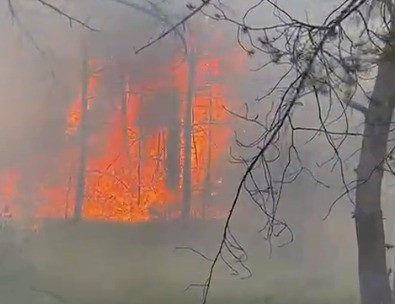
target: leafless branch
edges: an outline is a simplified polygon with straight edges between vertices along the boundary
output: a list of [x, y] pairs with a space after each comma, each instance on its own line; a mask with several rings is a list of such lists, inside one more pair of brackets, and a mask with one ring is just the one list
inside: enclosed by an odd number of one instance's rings
[[[320, 129], [306, 128], [306, 131], [322, 132], [334, 153], [335, 164], [339, 165], [342, 181], [346, 189], [345, 193], [349, 196], [351, 189], [348, 185], [344, 171], [344, 162], [341, 157], [340, 149], [348, 135], [362, 136], [361, 133], [348, 131], [349, 125], [345, 111], [347, 107], [354, 109], [366, 114], [367, 108], [353, 101], [344, 102], [344, 98], [339, 94], [343, 89], [345, 81], [350, 88], [354, 88], [359, 83], [351, 81], [361, 67], [352, 60], [341, 56], [336, 57], [332, 51], [333, 42], [340, 34], [347, 35], [341, 26], [352, 14], [356, 14], [367, 1], [350, 0], [345, 2], [339, 10], [328, 16], [321, 25], [313, 25], [295, 19], [274, 2], [268, 1], [278, 12], [279, 25], [257, 28], [246, 24], [246, 17], [254, 8], [246, 12], [241, 22], [229, 18], [222, 9], [214, 5], [218, 12], [211, 15], [203, 13], [215, 20], [228, 21], [239, 27], [238, 41], [243, 50], [249, 55], [254, 55], [257, 51], [270, 55], [272, 64], [281, 64], [287, 57], [290, 68], [270, 91], [257, 100], [263, 100], [274, 93], [281, 91], [281, 95], [277, 108], [270, 109], [270, 113], [263, 122], [258, 115], [254, 116], [238, 114], [228, 110], [234, 116], [253, 124], [262, 130], [262, 134], [250, 144], [244, 144], [237, 140], [237, 144], [244, 148], [259, 147], [259, 152], [249, 159], [235, 159], [245, 163], [247, 167], [238, 187], [227, 218], [225, 223], [221, 242], [217, 253], [212, 262], [203, 293], [203, 303], [206, 303], [215, 267], [220, 260], [224, 261], [223, 252], [233, 252], [227, 245], [227, 241], [231, 234], [230, 225], [237, 203], [243, 189], [247, 191], [252, 199], [261, 207], [268, 220], [264, 228], [266, 232], [266, 238], [271, 245], [271, 238], [278, 236], [287, 228], [286, 223], [279, 223], [276, 219], [276, 212], [282, 191], [283, 185], [291, 183], [299, 176], [301, 172], [306, 171], [315, 182], [325, 187], [329, 186], [315, 178], [310, 169], [303, 167], [289, 180], [285, 178], [291, 159], [292, 152], [300, 160], [294, 143], [289, 144], [288, 159], [280, 181], [273, 180], [270, 172], [269, 163], [276, 161], [278, 157], [271, 161], [265, 156], [270, 148], [276, 148], [279, 141], [281, 131], [287, 124], [291, 125], [292, 139], [295, 131], [303, 131], [304, 127], [293, 127], [291, 116], [296, 105], [303, 96], [312, 95], [316, 101], [320, 125]], [[329, 99], [331, 105], [336, 99], [343, 108], [339, 116], [332, 121], [328, 120], [331, 106], [325, 115], [321, 106], [322, 102], [320, 95], [330, 94], [324, 99]], [[343, 117], [347, 127], [344, 132], [335, 132], [328, 130], [329, 126]], [[264, 169], [267, 186], [264, 190], [256, 181], [254, 176], [258, 168]], [[256, 45], [253, 33], [261, 32]], [[240, 35], [246, 36], [249, 46], [245, 45]], [[285, 38], [285, 48], [281, 49], [275, 44], [283, 43]], [[319, 66], [327, 79], [319, 77]], [[355, 93], [351, 93], [346, 100], [351, 100]], [[252, 187], [247, 187], [247, 180], [251, 183]], [[289, 83], [281, 88], [280, 83]], [[277, 191], [272, 185], [278, 185]], [[265, 64], [262, 68], [266, 68], [269, 64]], [[256, 5], [262, 5], [263, 0]], [[279, 230], [275, 230], [279, 224]], [[344, 72], [345, 76], [340, 74]]]
[[[128, 1], [124, 0], [110, 0], [112, 1], [126, 6], [137, 10], [162, 22], [167, 25], [169, 29], [173, 29], [168, 33], [174, 32], [180, 39], [183, 45], [185, 52], [187, 52], [187, 44], [184, 35], [180, 29], [179, 30], [179, 26], [174, 26], [173, 24], [166, 15], [158, 6], [158, 5], [150, 1], [147, 1], [150, 7], [148, 8], [142, 5]], [[163, 32], [162, 35], [164, 34]]]
[[212, 259], [211, 259], [199, 251], [191, 247], [176, 247], [175, 250], [186, 250], [191, 251], [206, 260], [212, 262]]
[[210, 3], [210, 0], [202, 0], [202, 2], [199, 6], [195, 7], [197, 8], [189, 6], [191, 10], [192, 11], [188, 14], [178, 22], [171, 27], [156, 38], [154, 39], [150, 42], [135, 50], [136, 55], [145, 49], [155, 44], [167, 36], [174, 31], [180, 26], [183, 25], [190, 19], [195, 15], [199, 13], [202, 9]]
[[344, 102], [346, 106], [356, 110], [360, 112], [361, 113], [366, 116], [368, 109], [364, 106], [352, 100], [348, 100], [350, 101]]
[[70, 25], [72, 25], [72, 23], [75, 23], [80, 25], [85, 28], [94, 32], [99, 32], [99, 30], [91, 26], [85, 22], [79, 19], [74, 17], [61, 9], [58, 7], [44, 0], [35, 0], [37, 1], [42, 4], [42, 5], [64, 17], [70, 22]]

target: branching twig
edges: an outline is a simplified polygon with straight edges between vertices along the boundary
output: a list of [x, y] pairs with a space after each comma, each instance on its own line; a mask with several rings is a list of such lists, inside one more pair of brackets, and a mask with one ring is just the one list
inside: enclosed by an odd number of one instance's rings
[[191, 12], [185, 16], [182, 20], [178, 22], [171, 27], [156, 38], [150, 42], [135, 50], [136, 55], [145, 49], [155, 44], [167, 36], [174, 31], [180, 26], [183, 25], [190, 19], [195, 15], [200, 12], [206, 6], [210, 3], [210, 0], [202, 0], [202, 2], [199, 6], [195, 8], [191, 8]]
[[74, 17], [56, 6], [44, 0], [36, 0], [44, 6], [52, 10], [69, 20], [70, 24], [70, 26], [73, 22], [78, 24], [85, 28], [95, 32], [98, 32], [99, 30], [90, 26], [90, 25], [83, 21], [79, 19]]

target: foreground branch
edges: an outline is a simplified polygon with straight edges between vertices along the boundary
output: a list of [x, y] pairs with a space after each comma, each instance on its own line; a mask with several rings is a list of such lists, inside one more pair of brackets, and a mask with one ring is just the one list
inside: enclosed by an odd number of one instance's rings
[[367, 112], [368, 112], [368, 108], [362, 105], [357, 102], [350, 100], [348, 101], [344, 101], [343, 103], [348, 107], [352, 109], [356, 110], [366, 116]]
[[71, 25], [73, 22], [78, 24], [84, 27], [85, 28], [95, 32], [98, 32], [99, 30], [90, 26], [90, 25], [85, 22], [81, 21], [81, 20], [70, 15], [56, 6], [44, 0], [36, 0], [44, 6], [54, 11], [64, 17], [68, 19]]
[[167, 36], [174, 31], [180, 26], [183, 25], [190, 19], [195, 15], [200, 12], [203, 8], [209, 4], [211, 0], [202, 0], [201, 4], [195, 8], [191, 8], [191, 12], [185, 16], [182, 20], [178, 22], [163, 33], [156, 38], [150, 42], [135, 50], [135, 54], [139, 53], [145, 49], [153, 45]]

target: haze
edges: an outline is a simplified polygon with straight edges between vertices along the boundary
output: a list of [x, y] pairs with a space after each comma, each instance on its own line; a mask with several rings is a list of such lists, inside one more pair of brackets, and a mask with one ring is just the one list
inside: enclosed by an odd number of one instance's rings
[[[136, 55], [136, 50], [154, 39], [189, 12], [183, 1], [158, 1], [157, 6], [141, 1], [133, 2], [151, 9], [161, 7], [161, 21], [135, 8], [110, 0], [51, 1], [53, 5], [84, 24], [73, 21], [36, 1], [11, 0], [0, 3], [0, 209], [9, 208], [12, 218], [0, 232], [0, 296], [2, 304], [49, 303], [101, 304], [108, 303], [201, 303], [204, 284], [212, 262], [204, 257], [213, 258], [221, 242], [223, 225], [246, 167], [243, 163], [234, 163], [231, 154], [246, 158], [256, 151], [236, 145], [236, 137], [245, 143], [253, 142], [262, 131], [260, 126], [238, 118], [228, 111], [244, 114], [246, 103], [252, 116], [271, 117], [270, 101], [254, 101], [274, 85], [284, 71], [281, 65], [257, 72], [252, 70], [267, 61], [267, 55], [249, 56], [237, 43], [237, 26], [228, 22], [216, 22], [199, 13], [186, 23], [186, 30], [172, 33]], [[280, 180], [287, 161], [291, 157], [289, 175], [305, 168], [295, 181], [285, 185], [276, 216], [287, 223], [293, 234], [293, 241], [285, 246], [292, 237], [289, 231], [269, 242], [260, 231], [267, 221], [246, 192], [241, 195], [231, 225], [233, 233], [248, 254], [247, 269], [236, 263], [237, 275], [221, 259], [214, 273], [208, 303], [334, 303], [358, 302], [358, 291], [355, 231], [352, 215], [353, 206], [347, 196], [342, 197], [332, 209], [332, 204], [345, 189], [338, 170], [331, 171], [331, 164], [321, 165], [333, 155], [323, 135], [310, 140], [314, 132], [297, 133], [295, 143], [302, 165], [293, 151], [288, 154], [291, 136], [285, 130], [280, 141], [282, 152], [280, 158], [270, 164], [273, 180]], [[280, 2], [295, 15], [316, 24], [335, 7], [336, 1], [296, 1], [286, 5]], [[348, 160], [344, 172], [346, 181], [354, 178], [361, 138], [350, 137], [339, 151]], [[319, 126], [314, 99], [306, 97], [303, 109], [296, 109], [293, 114], [294, 122], [306, 128]], [[384, 213], [388, 243], [392, 242], [393, 232], [389, 185], [384, 187]], [[253, 1], [231, 1], [224, 4], [232, 18], [241, 18]], [[250, 16], [249, 23], [260, 26], [274, 22], [272, 12], [263, 7]], [[348, 122], [354, 132], [361, 131], [362, 115], [354, 112]], [[192, 122], [187, 126], [186, 110], [190, 86], [192, 86]], [[190, 44], [194, 43], [195, 79], [190, 84]], [[333, 120], [344, 109], [336, 104], [329, 115]], [[346, 127], [343, 119], [334, 126], [340, 131]], [[184, 171], [186, 154], [189, 159], [189, 174]], [[266, 156], [275, 158], [276, 148], [271, 148]], [[83, 98], [86, 102], [86, 116], [81, 115]], [[80, 219], [76, 210], [79, 194], [81, 206]], [[262, 170], [257, 181], [263, 185], [265, 176]], [[189, 213], [185, 216], [185, 198], [189, 203]], [[394, 259], [390, 253], [387, 258], [391, 267]], [[223, 260], [231, 262], [232, 256], [228, 253]], [[179, 38], [185, 34], [187, 45]]]

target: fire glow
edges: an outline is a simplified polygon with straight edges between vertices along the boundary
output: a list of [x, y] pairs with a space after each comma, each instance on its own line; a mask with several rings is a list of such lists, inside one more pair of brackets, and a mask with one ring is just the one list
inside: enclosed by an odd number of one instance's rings
[[[169, 219], [180, 217], [182, 193], [185, 138], [184, 137], [184, 118], [187, 90], [187, 64], [174, 57], [174, 62], [168, 68], [168, 78], [160, 82], [151, 82], [146, 80], [134, 83], [128, 80], [128, 75], [123, 75], [122, 91], [113, 95], [111, 99], [116, 106], [104, 114], [105, 123], [98, 128], [90, 128], [87, 137], [87, 152], [84, 196], [82, 218], [90, 220], [102, 220], [126, 222], [142, 222], [151, 220], [155, 215]], [[211, 185], [221, 180], [220, 167], [225, 162], [221, 159], [226, 156], [229, 137], [231, 132], [227, 124], [230, 118], [225, 108], [236, 101], [225, 98], [230, 94], [220, 80], [222, 68], [219, 58], [206, 54], [197, 57], [192, 108], [191, 173], [191, 217], [202, 217], [204, 211], [210, 217], [215, 217], [226, 212], [216, 204], [211, 204], [202, 212], [205, 197], [201, 195], [209, 173]], [[55, 181], [43, 185], [35, 196], [38, 202], [35, 213], [40, 217], [49, 218], [68, 218], [73, 216], [75, 194], [78, 150], [74, 147], [66, 149], [60, 157], [59, 176]], [[71, 140], [78, 136], [81, 119], [81, 91], [72, 103], [65, 118], [67, 125], [64, 134], [65, 138]], [[87, 80], [88, 116], [104, 102], [96, 97], [104, 82], [99, 75], [91, 73]], [[4, 182], [2, 192], [7, 199], [13, 195], [18, 174], [12, 172], [3, 176]], [[166, 165], [169, 158], [176, 159], [177, 175], [169, 185]], [[100, 69], [100, 64], [89, 59], [89, 70]], [[175, 148], [168, 145], [171, 135], [178, 144]], [[178, 127], [175, 132], [168, 126], [175, 121]], [[215, 194], [215, 190], [209, 190], [209, 196]], [[126, 108], [122, 108], [122, 98]]]

